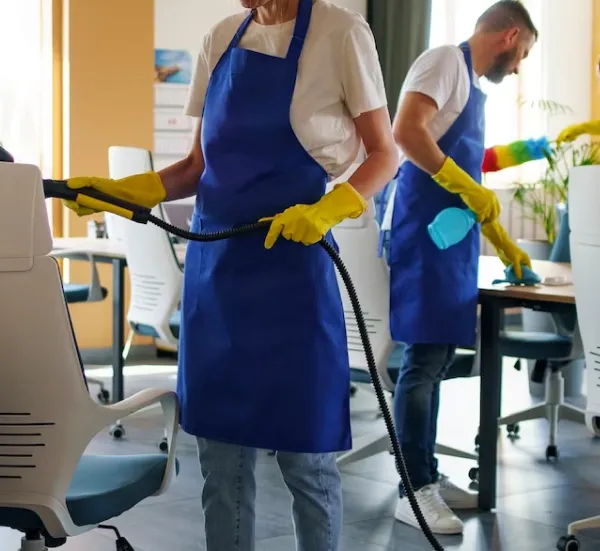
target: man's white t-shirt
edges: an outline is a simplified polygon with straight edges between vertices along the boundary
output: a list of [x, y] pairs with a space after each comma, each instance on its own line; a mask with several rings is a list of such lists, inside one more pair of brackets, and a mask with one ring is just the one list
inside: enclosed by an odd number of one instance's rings
[[[419, 92], [432, 98], [437, 103], [438, 111], [429, 125], [429, 130], [436, 143], [445, 134], [456, 120], [467, 104], [470, 93], [470, 81], [468, 69], [463, 52], [458, 46], [450, 45], [445, 45], [427, 50], [419, 56], [410, 69], [401, 89], [398, 106], [407, 92]], [[479, 78], [473, 71], [473, 84], [479, 88]], [[402, 163], [405, 158], [402, 154]]]
[[[324, 0], [315, 0], [310, 24], [299, 63], [298, 74], [290, 112], [291, 125], [302, 145], [333, 179], [343, 175], [362, 155], [361, 140], [353, 120], [363, 113], [387, 106], [385, 89], [379, 60], [372, 32], [362, 16]], [[216, 25], [206, 36], [199, 56], [188, 99], [186, 114], [201, 118], [210, 75], [248, 13], [247, 11], [227, 18]], [[251, 22], [237, 47], [279, 57], [286, 57], [295, 24], [294, 20], [278, 25], [266, 26]]]
[[[432, 137], [436, 142], [442, 138], [456, 120], [465, 107], [469, 99], [471, 82], [463, 51], [458, 46], [450, 45], [445, 45], [427, 50], [418, 57], [411, 67], [405, 79], [399, 96], [398, 107], [407, 92], [419, 92], [432, 98], [437, 103], [438, 111], [430, 122], [428, 127]], [[393, 201], [389, 200], [382, 225], [382, 229], [387, 230], [391, 228], [393, 209]], [[476, 87], [480, 87], [478, 75], [473, 72], [473, 82]], [[404, 163], [407, 159], [400, 149], [400, 164]]]

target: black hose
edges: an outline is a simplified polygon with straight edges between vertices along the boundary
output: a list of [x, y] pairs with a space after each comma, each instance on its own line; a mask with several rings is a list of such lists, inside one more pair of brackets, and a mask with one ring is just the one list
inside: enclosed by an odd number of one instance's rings
[[[370, 375], [379, 405], [382, 411], [386, 427], [393, 449], [396, 466], [413, 511], [422, 530], [434, 550], [439, 551], [445, 551], [429, 527], [418, 505], [395, 430], [392, 416], [388, 407], [379, 377], [366, 325], [357, 294], [350, 276], [340, 256], [331, 244], [324, 239], [318, 243], [331, 258], [340, 274], [350, 297], [365, 352]], [[221, 231], [208, 233], [195, 233], [178, 228], [153, 215], [149, 215], [148, 221], [174, 235], [190, 241], [208, 242], [217, 241], [268, 228], [271, 222], [259, 222]]]

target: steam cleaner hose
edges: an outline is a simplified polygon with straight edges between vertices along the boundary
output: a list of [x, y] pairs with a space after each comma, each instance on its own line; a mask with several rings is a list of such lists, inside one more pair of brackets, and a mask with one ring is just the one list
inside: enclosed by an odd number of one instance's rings
[[[405, 492], [420, 527], [434, 550], [444, 551], [428, 525], [416, 499], [395, 430], [392, 417], [388, 407], [379, 377], [366, 325], [357, 294], [348, 271], [334, 247], [323, 238], [319, 244], [333, 261], [344, 283], [350, 298], [365, 352], [370, 375], [379, 405], [381, 409], [392, 446], [397, 469], [400, 475]], [[142, 224], [150, 222], [169, 233], [189, 241], [212, 242], [236, 237], [247, 233], [268, 230], [270, 221], [259, 222], [217, 232], [196, 233], [180, 229], [151, 214], [151, 210], [108, 195], [90, 187], [86, 188], [71, 189], [64, 180], [43, 179], [44, 194], [46, 198], [55, 198], [79, 202], [79, 195], [95, 198], [100, 208]]]
[[[392, 445], [396, 466], [399, 473], [407, 496], [416, 518], [422, 530], [434, 550], [439, 551], [445, 551], [429, 527], [418, 505], [395, 430], [392, 418], [377, 371], [376, 365], [366, 325], [357, 294], [350, 276], [341, 258], [333, 246], [323, 238], [319, 244], [333, 261], [344, 283], [350, 298], [365, 352], [370, 375], [379, 405], [382, 411], [387, 431]], [[187, 231], [174, 226], [151, 214], [148, 217], [148, 221], [174, 235], [190, 241], [209, 242], [222, 240], [261, 230], [265, 230], [270, 226], [270, 222], [260, 222], [246, 225], [227, 230], [209, 233], [196, 233]]]

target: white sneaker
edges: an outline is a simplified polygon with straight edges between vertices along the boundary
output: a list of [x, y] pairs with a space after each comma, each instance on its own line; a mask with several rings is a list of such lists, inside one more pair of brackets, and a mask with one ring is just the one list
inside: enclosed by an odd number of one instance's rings
[[478, 505], [478, 494], [474, 492], [470, 492], [453, 484], [447, 476], [440, 474], [440, 477], [436, 484], [438, 485], [440, 495], [442, 498], [450, 508], [459, 510], [472, 509], [476, 509]]
[[[437, 484], [432, 484], [422, 488], [415, 492], [415, 497], [423, 515], [432, 532], [436, 534], [461, 534], [463, 530], [463, 523], [452, 511], [444, 501], [439, 492], [439, 488]], [[395, 517], [399, 521], [420, 529], [420, 526], [412, 509], [408, 497], [404, 497], [399, 500], [396, 508]]]

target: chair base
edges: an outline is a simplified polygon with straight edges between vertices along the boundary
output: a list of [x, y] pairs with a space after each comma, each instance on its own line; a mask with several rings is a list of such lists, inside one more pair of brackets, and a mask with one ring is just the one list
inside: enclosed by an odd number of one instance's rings
[[[375, 436], [371, 435], [361, 438], [356, 439], [353, 449], [340, 455], [337, 460], [337, 464], [340, 468], [365, 459], [383, 452], [392, 453], [392, 448], [388, 434]], [[477, 455], [440, 444], [436, 444], [435, 452], [437, 454], [477, 461], [478, 457]]]
[[97, 398], [100, 403], [106, 404], [110, 404], [110, 393], [106, 388], [104, 382], [98, 379], [93, 378], [89, 377], [85, 377], [89, 387], [90, 383], [99, 387], [99, 392], [98, 390]]
[[[549, 448], [556, 448], [558, 424], [559, 420], [566, 420], [585, 425], [586, 419], [585, 411], [574, 406], [564, 403], [564, 378], [560, 371], [549, 372], [546, 379], [545, 386], [545, 402], [522, 411], [503, 417], [498, 420], [498, 425], [512, 425], [513, 427], [522, 421], [541, 419], [547, 419], [550, 425], [548, 444]], [[516, 434], [516, 430], [509, 431]]]
[[596, 516], [585, 519], [580, 520], [573, 522], [568, 525], [568, 535], [575, 535], [579, 532], [583, 530], [595, 529], [600, 528], [600, 516]]
[[[124, 362], [126, 361], [130, 353], [135, 333], [135, 332], [131, 327], [122, 352], [122, 357]], [[122, 439], [125, 435], [125, 430], [120, 420], [110, 427], [110, 435], [116, 439]], [[158, 444], [158, 448], [163, 452], [168, 452], [168, 445], [166, 429], [162, 438]], [[95, 382], [98, 384], [102, 385], [101, 382], [88, 379], [88, 382]], [[104, 394], [103, 386], [101, 386], [101, 392], [99, 396]], [[155, 404], [152, 408], [160, 407], [160, 404]]]

